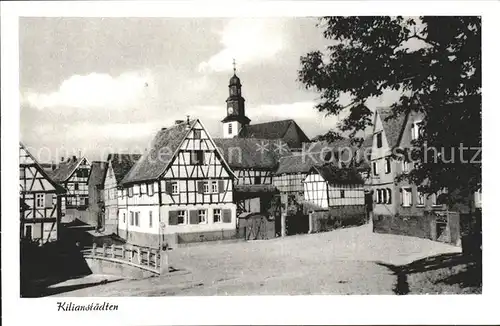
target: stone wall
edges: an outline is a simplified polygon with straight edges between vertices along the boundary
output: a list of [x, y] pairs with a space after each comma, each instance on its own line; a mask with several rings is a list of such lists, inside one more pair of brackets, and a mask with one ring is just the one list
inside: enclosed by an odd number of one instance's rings
[[317, 210], [313, 212], [312, 221], [312, 232], [323, 232], [342, 227], [355, 226], [365, 224], [367, 219], [365, 207], [364, 205], [352, 205], [350, 206], [339, 206], [331, 207], [327, 210]]
[[382, 215], [375, 215], [373, 219], [373, 228], [374, 232], [418, 237], [452, 244], [460, 247], [460, 214], [453, 212], [448, 212], [445, 217], [440, 217], [432, 212], [426, 211], [422, 216]]

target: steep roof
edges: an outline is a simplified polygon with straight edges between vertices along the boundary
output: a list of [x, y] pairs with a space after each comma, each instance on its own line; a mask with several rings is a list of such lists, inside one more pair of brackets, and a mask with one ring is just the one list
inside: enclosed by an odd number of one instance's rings
[[24, 145], [24, 144], [20, 142], [19, 144], [20, 146], [25, 152], [33, 161], [33, 164], [49, 183], [55, 188], [57, 192], [61, 193], [65, 193], [67, 190], [58, 183], [49, 175], [48, 171], [44, 170], [40, 164], [37, 160], [27, 149]]
[[391, 148], [398, 146], [404, 129], [405, 124], [407, 120], [408, 114], [400, 114], [393, 117], [393, 113], [392, 109], [387, 107], [377, 108], [377, 112], [380, 118], [388, 143]]
[[66, 160], [66, 161], [58, 163], [55, 169], [51, 171], [46, 170], [49, 175], [57, 182], [64, 182], [68, 180], [72, 176], [74, 172], [78, 167], [85, 159], [84, 157], [80, 158], [74, 156]]
[[88, 185], [91, 187], [103, 187], [105, 178], [108, 165], [108, 163], [106, 162], [94, 161], [93, 163], [92, 161], [90, 173], [88, 180]]
[[182, 142], [195, 124], [197, 120], [189, 122], [185, 121], [168, 128], [162, 128], [156, 135], [152, 143], [151, 149], [144, 153], [141, 157], [125, 176], [121, 182], [123, 184], [152, 180], [159, 178], [166, 169], [170, 163]]
[[361, 185], [365, 184], [362, 178], [354, 169], [342, 168], [338, 169], [335, 165], [327, 164], [329, 165], [315, 166], [310, 170], [315, 171], [321, 175], [325, 181], [330, 184], [339, 185], [354, 185], [352, 184]]
[[291, 127], [295, 127], [299, 136], [295, 141], [287, 140], [288, 146], [295, 147], [300, 146], [304, 142], [309, 142], [309, 138], [307, 136], [297, 124], [294, 120], [290, 119], [282, 120], [256, 124], [246, 125], [243, 126], [238, 135], [238, 137], [247, 138], [270, 139], [283, 139], [288, 131]]
[[290, 151], [286, 143], [273, 139], [238, 138], [218, 138], [213, 140], [222, 154], [225, 160], [231, 168], [244, 169], [242, 168], [265, 169], [275, 169], [278, 165], [280, 156], [285, 155], [289, 155]]
[[119, 154], [113, 153], [108, 155], [107, 161], [109, 162], [110, 166], [113, 170], [114, 175], [117, 183], [121, 182], [125, 176], [139, 159], [141, 158], [142, 154]]

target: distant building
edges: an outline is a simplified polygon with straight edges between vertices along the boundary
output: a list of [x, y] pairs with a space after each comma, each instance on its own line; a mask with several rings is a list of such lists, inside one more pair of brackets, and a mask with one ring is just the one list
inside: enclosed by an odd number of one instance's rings
[[47, 173], [39, 164], [22, 143], [19, 144], [19, 157], [20, 209], [20, 238], [29, 241], [36, 242], [41, 245], [58, 240], [59, 226], [61, 220], [62, 210], [62, 197], [66, 191], [64, 188], [51, 179]]
[[73, 156], [67, 159], [62, 158], [55, 169], [51, 171], [46, 170], [53, 180], [63, 186], [67, 191], [64, 198], [66, 210], [62, 219], [62, 222], [70, 222], [76, 219], [83, 220], [88, 220], [89, 193], [88, 190], [88, 179], [91, 167], [88, 161], [85, 157], [79, 157]]
[[104, 198], [103, 194], [105, 178], [108, 166], [108, 162], [99, 162], [95, 161], [91, 163], [90, 175], [88, 179], [89, 199], [89, 212], [88, 221], [83, 221], [89, 224], [95, 226], [100, 229], [104, 226]]
[[172, 245], [178, 241], [209, 240], [236, 235], [236, 206], [233, 202], [233, 183], [234, 175], [202, 123], [198, 119], [190, 121], [181, 121], [169, 128], [164, 128], [157, 133], [152, 146], [131, 169], [121, 182], [122, 190], [118, 192], [119, 199], [127, 197], [126, 208], [119, 208], [118, 232], [121, 237], [132, 243], [145, 246], [156, 247], [167, 244]]
[[120, 154], [114, 153], [108, 155], [107, 160], [108, 167], [106, 171], [103, 193], [102, 192], [104, 203], [104, 218], [103, 225], [106, 232], [118, 234], [118, 213], [120, 208], [126, 211], [127, 205], [127, 196], [121, 197], [118, 196], [119, 191], [121, 191], [120, 183], [133, 166], [140, 158], [142, 154]]

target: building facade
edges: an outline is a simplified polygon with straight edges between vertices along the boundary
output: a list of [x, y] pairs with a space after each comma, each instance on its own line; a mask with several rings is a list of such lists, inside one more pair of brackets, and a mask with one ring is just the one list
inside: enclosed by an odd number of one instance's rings
[[66, 190], [51, 179], [45, 170], [40, 166], [35, 158], [29, 152], [24, 145], [20, 143], [19, 150], [19, 158], [20, 164], [19, 168], [20, 196], [20, 238], [31, 242], [35, 242], [41, 245], [58, 240], [59, 226], [61, 220], [62, 210], [62, 198]]
[[121, 182], [122, 189], [118, 192], [118, 231], [120, 236], [131, 243], [152, 247], [167, 245], [171, 246], [185, 238], [192, 240], [194, 234], [206, 240], [215, 239], [224, 233], [229, 236], [236, 231], [236, 206], [233, 202], [233, 183], [234, 175], [200, 120], [179, 122], [170, 128], [163, 128], [155, 137], [152, 148], [142, 155], [141, 159], [136, 163]]

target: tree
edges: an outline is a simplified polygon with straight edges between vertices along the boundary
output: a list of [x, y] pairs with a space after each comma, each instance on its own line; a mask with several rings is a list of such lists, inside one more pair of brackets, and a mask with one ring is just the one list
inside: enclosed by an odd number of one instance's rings
[[[471, 203], [475, 191], [481, 188], [481, 17], [425, 17], [417, 18], [391, 17], [322, 17], [317, 25], [323, 29], [324, 37], [333, 42], [323, 53], [319, 51], [310, 52], [300, 58], [301, 67], [298, 73], [298, 79], [306, 88], [316, 90], [320, 95], [320, 101], [315, 108], [327, 115], [341, 115], [345, 117], [339, 125], [340, 132], [328, 132], [323, 138], [338, 139], [341, 133], [347, 133], [353, 142], [361, 142], [358, 132], [372, 125], [372, 111], [365, 105], [368, 99], [382, 95], [387, 90], [400, 90], [399, 100], [391, 106], [393, 112], [392, 117], [410, 112], [423, 112], [425, 116], [421, 136], [413, 143], [412, 158], [415, 162], [415, 168], [406, 177], [419, 186], [424, 193], [432, 194], [444, 187], [448, 189], [450, 205], [465, 201]], [[350, 99], [347, 105], [341, 103], [346, 98]], [[456, 158], [450, 163], [452, 153]]]

